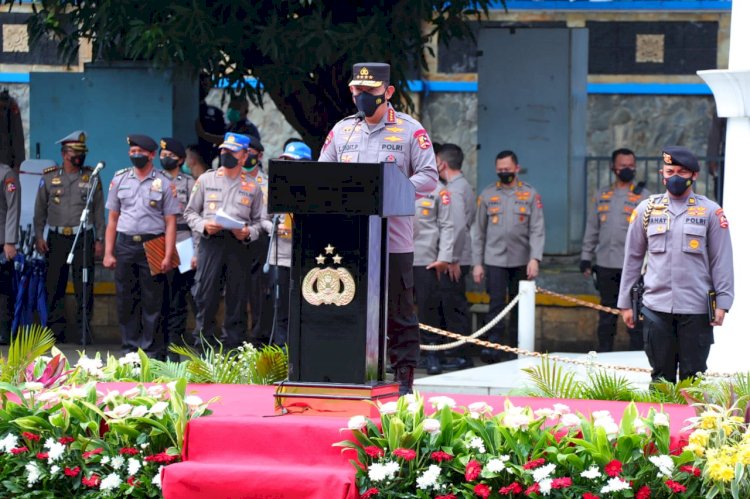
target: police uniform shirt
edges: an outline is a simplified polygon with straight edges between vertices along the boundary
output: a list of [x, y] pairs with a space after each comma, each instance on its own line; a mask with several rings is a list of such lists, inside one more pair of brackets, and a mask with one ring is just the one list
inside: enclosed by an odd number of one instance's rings
[[472, 261], [471, 254], [471, 234], [470, 230], [475, 220], [476, 212], [476, 200], [474, 190], [466, 179], [462, 173], [447, 181], [446, 187], [451, 196], [451, 211], [455, 233], [453, 257], [451, 261], [453, 263], [457, 262], [461, 265], [471, 265]]
[[[84, 166], [76, 172], [66, 173], [62, 167], [52, 167], [45, 169], [36, 196], [34, 214], [34, 229], [37, 239], [43, 239], [45, 224], [55, 228], [63, 228], [73, 229], [78, 227], [92, 183], [92, 167]], [[99, 182], [92, 198], [92, 220], [97, 239], [104, 239], [104, 203], [102, 186]]]
[[503, 186], [499, 181], [485, 188], [477, 200], [476, 225], [472, 253], [475, 266], [484, 264], [501, 267], [518, 267], [527, 265], [532, 258], [541, 261], [543, 253], [545, 236], [544, 221], [541, 197], [532, 186], [516, 179], [510, 186]]
[[647, 198], [650, 193], [644, 189], [638, 194], [634, 193], [635, 185], [631, 183], [627, 188], [617, 188], [613, 185], [600, 190], [592, 200], [589, 210], [582, 246], [581, 260], [591, 261], [596, 255], [596, 264], [601, 267], [615, 269], [621, 269], [623, 265], [625, 240], [631, 214], [642, 200]]
[[[171, 179], [175, 187], [176, 194], [180, 212], [178, 214], [176, 220], [177, 225], [188, 225], [184, 216], [184, 212], [187, 206], [191, 192], [195, 183], [195, 179], [190, 175], [181, 172], [174, 178], [168, 171], [163, 171], [164, 174]], [[191, 237], [191, 231], [187, 230], [177, 230], [176, 237], [176, 241], [180, 242]]]
[[[292, 245], [292, 215], [288, 213], [279, 216], [278, 226], [287, 229], [288, 233], [281, 235], [271, 236], [270, 251], [270, 264], [286, 267], [291, 267]], [[272, 232], [272, 223], [268, 222], [270, 227], [266, 229], [269, 234]], [[275, 248], [278, 241], [278, 250]]]
[[[410, 180], [414, 186], [418, 197], [430, 194], [436, 186], [438, 177], [434, 152], [428, 135], [420, 123], [408, 115], [396, 111], [389, 105], [380, 123], [370, 126], [364, 121], [358, 121], [354, 116], [350, 116], [337, 123], [329, 133], [323, 146], [319, 161], [328, 162], [361, 163], [395, 162], [401, 170]], [[412, 217], [390, 217], [389, 222], [389, 253], [410, 253], [414, 251]]]
[[2, 196], [0, 196], [0, 244], [14, 244], [18, 243], [18, 233], [20, 220], [21, 200], [21, 189], [19, 180], [16, 171], [5, 164], [0, 163], [0, 178], [2, 178]]
[[252, 177], [243, 171], [235, 180], [226, 176], [224, 166], [218, 169], [206, 171], [195, 183], [185, 213], [185, 217], [192, 230], [204, 235], [205, 221], [213, 219], [220, 208], [229, 216], [247, 223], [250, 229], [250, 239], [254, 241], [258, 238], [263, 220], [267, 219], [266, 211], [263, 201], [262, 191], [257, 183]]
[[442, 184], [438, 183], [436, 189], [429, 195], [416, 200], [415, 205], [414, 230], [414, 266], [425, 266], [437, 261], [451, 262], [453, 257], [454, 232], [451, 195]]
[[118, 212], [117, 231], [128, 235], [157, 234], [164, 233], [166, 228], [164, 216], [171, 215], [179, 215], [180, 209], [175, 187], [171, 180], [161, 171], [153, 169], [145, 179], [141, 180], [135, 174], [134, 167], [118, 171], [110, 184], [106, 207], [111, 211]]
[[717, 307], [729, 311], [734, 297], [733, 257], [727, 220], [720, 206], [706, 197], [691, 193], [686, 199], [673, 199], [667, 194], [652, 195], [654, 205], [646, 225], [643, 217], [649, 200], [640, 203], [632, 217], [626, 240], [624, 264], [617, 307], [624, 309], [631, 308], [630, 290], [639, 278], [644, 258], [648, 254], [647, 268], [644, 277], [643, 305], [654, 311], [679, 314], [703, 314], [708, 312], [707, 295], [708, 290], [715, 290]]

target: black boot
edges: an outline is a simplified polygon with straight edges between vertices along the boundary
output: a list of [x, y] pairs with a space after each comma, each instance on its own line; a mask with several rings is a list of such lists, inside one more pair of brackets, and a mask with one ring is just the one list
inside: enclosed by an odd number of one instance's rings
[[433, 352], [426, 356], [426, 370], [427, 374], [432, 375], [436, 375], [441, 374], [443, 370], [441, 364], [441, 362], [437, 354]]
[[395, 380], [399, 385], [399, 394], [402, 396], [407, 394], [412, 393], [412, 390], [414, 378], [414, 367], [410, 366], [401, 366], [396, 369]]
[[474, 363], [472, 357], [456, 357], [451, 360], [448, 360], [442, 364], [445, 370], [461, 370], [469, 368], [474, 367]]

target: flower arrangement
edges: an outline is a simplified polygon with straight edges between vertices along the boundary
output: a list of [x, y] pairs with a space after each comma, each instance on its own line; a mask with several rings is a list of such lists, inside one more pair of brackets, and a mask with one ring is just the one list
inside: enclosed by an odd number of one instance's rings
[[[567, 406], [556, 404], [550, 408], [533, 411], [529, 408], [513, 406], [507, 401], [503, 412], [493, 415], [494, 409], [482, 401], [459, 409], [449, 397], [433, 397], [427, 401], [437, 410], [429, 417], [425, 415], [423, 398], [416, 396], [407, 396], [380, 406], [380, 425], [362, 416], [351, 418], [348, 427], [354, 438], [334, 444], [348, 450], [356, 451], [357, 459], [353, 460], [360, 494], [365, 498], [542, 498], [622, 498], [651, 499], [687, 497], [749, 497], [748, 480], [744, 460], [750, 456], [750, 439], [739, 422], [731, 419], [716, 419], [711, 433], [702, 441], [703, 458], [692, 437], [688, 447], [670, 448], [669, 415], [652, 409], [642, 417], [633, 403], [627, 406], [619, 425], [607, 411], [593, 412], [591, 419], [571, 412]], [[708, 426], [704, 415], [693, 424]], [[717, 447], [719, 436], [725, 437], [724, 447]], [[727, 468], [736, 470], [730, 479]]]

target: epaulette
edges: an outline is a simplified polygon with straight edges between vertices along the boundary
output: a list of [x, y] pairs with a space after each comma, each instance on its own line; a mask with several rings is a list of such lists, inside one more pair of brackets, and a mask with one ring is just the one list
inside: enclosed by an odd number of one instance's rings
[[118, 176], [123, 174], [130, 170], [130, 168], [128, 167], [119, 170], [115, 172], [114, 176]]
[[52, 166], [43, 170], [43, 174], [45, 174], [53, 172], [58, 169], [58, 166]]

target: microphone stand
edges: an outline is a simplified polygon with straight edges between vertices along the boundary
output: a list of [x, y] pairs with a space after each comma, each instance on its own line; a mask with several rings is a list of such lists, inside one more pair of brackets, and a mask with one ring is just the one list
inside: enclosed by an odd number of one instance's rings
[[263, 273], [267, 274], [270, 268], [271, 248], [275, 246], [276, 252], [276, 262], [273, 280], [274, 296], [273, 294], [274, 304], [274, 312], [271, 332], [268, 345], [272, 344], [275, 331], [277, 327], [278, 312], [280, 292], [279, 288], [278, 261], [278, 236], [277, 231], [279, 220], [279, 215], [274, 215], [271, 236], [271, 242], [268, 249], [266, 261], [263, 267]]
[[[92, 338], [90, 327], [88, 320], [88, 297], [90, 292], [89, 279], [89, 269], [87, 264], [88, 242], [88, 223], [90, 206], [93, 199], [93, 195], [99, 182], [99, 171], [92, 175], [90, 188], [87, 197], [85, 206], [82, 212], [77, 232], [74, 239], [73, 244], [67, 258], [67, 264], [72, 266], [74, 254], [79, 237], [83, 232], [82, 249], [82, 294], [81, 345], [86, 346]], [[92, 273], [94, 270], [95, 263], [91, 269]]]

